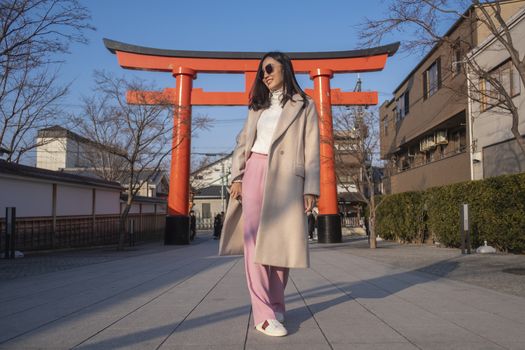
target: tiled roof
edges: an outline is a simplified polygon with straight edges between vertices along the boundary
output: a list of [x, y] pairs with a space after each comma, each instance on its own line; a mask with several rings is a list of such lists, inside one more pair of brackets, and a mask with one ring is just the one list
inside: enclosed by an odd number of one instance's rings
[[76, 141], [87, 143], [91, 143], [92, 141], [58, 125], [54, 125], [54, 126], [38, 130], [38, 137], [45, 138], [60, 138], [67, 137], [71, 139], [78, 140]]
[[112, 188], [120, 190], [123, 188], [116, 182], [112, 182], [90, 177], [71, 174], [59, 171], [55, 171], [33, 167], [0, 160], [0, 174], [14, 175], [24, 177], [29, 177], [53, 181], [73, 183], [92, 186]]
[[[217, 198], [221, 198], [221, 188], [222, 186], [217, 185], [214, 185], [207, 187], [197, 190], [194, 196], [194, 198], [211, 198], [209, 197]], [[224, 188], [224, 196], [227, 196], [228, 194], [226, 186]]]

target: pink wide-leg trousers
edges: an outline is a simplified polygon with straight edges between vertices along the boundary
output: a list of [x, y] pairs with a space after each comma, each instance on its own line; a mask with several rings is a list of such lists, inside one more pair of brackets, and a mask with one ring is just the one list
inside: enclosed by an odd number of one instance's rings
[[246, 164], [243, 178], [242, 189], [242, 200], [244, 227], [244, 249], [245, 269], [248, 287], [251, 299], [254, 323], [256, 325], [268, 319], [275, 319], [275, 312], [279, 312], [284, 314], [285, 311], [284, 292], [288, 278], [289, 268], [271, 266], [254, 263], [254, 258], [255, 246], [261, 214], [263, 196], [267, 171], [267, 155], [256, 153], [252, 153]]

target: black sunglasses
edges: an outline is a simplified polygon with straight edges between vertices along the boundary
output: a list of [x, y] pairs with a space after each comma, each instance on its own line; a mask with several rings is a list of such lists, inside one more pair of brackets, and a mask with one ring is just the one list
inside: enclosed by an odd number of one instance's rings
[[274, 72], [274, 68], [272, 64], [270, 63], [263, 67], [263, 68], [260, 72], [260, 77], [262, 80], [264, 76], [264, 72], [265, 72], [269, 75], [270, 75]]

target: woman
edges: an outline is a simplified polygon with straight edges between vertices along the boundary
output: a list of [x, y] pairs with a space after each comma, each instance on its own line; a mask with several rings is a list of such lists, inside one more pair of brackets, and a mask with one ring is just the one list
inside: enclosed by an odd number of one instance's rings
[[219, 251], [220, 255], [244, 254], [246, 276], [252, 304], [254, 323], [257, 330], [271, 336], [285, 336], [287, 332], [283, 324], [285, 311], [284, 294], [290, 268], [307, 268], [309, 264], [306, 212], [312, 210], [316, 198], [319, 194], [319, 138], [318, 119], [314, 103], [300, 88], [295, 77], [290, 59], [281, 52], [270, 52], [265, 55], [259, 64], [257, 77], [250, 95], [249, 113], [244, 126], [237, 138], [237, 145], [233, 154], [231, 177], [230, 200], [224, 222]]

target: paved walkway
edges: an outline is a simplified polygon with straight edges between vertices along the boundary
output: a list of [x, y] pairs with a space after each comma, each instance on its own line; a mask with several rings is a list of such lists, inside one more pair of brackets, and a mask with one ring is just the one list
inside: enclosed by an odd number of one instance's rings
[[[286, 315], [289, 337], [273, 338], [262, 335], [253, 329], [241, 257], [216, 257], [217, 242], [202, 235], [194, 245], [168, 247], [156, 245], [140, 246], [129, 252], [95, 251], [61, 253], [58, 260], [42, 256], [0, 263], [0, 270], [8, 271], [0, 281], [0, 349], [302, 349], [525, 349], [525, 298], [445, 277], [462, 268], [460, 262], [441, 268], [433, 268], [437, 261], [430, 261], [431, 265], [419, 266], [424, 258], [408, 258], [403, 249], [415, 251], [418, 247], [399, 247], [386, 243], [375, 252], [363, 249], [360, 241], [337, 245], [311, 245], [312, 269], [293, 270], [286, 292], [288, 311]], [[449, 251], [457, 257], [447, 258], [461, 260], [454, 249]], [[408, 265], [407, 260], [417, 261]]]

